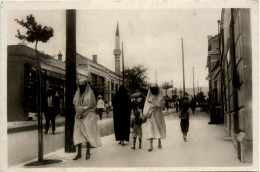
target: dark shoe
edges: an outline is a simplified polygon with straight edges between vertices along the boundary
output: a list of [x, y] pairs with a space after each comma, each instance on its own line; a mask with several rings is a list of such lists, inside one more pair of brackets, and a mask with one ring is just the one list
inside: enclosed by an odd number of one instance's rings
[[43, 133], [47, 135], [49, 133], [46, 131]]
[[147, 150], [149, 151], [147, 152], [151, 152], [153, 149], [153, 148], [151, 148]]
[[123, 142], [120, 144], [123, 146], [127, 145]]
[[160, 145], [158, 145], [158, 148], [161, 149], [163, 147]]
[[139, 145], [139, 149], [141, 149], [141, 145]]
[[52, 131], [52, 134], [55, 134], [55, 131]]
[[90, 155], [92, 154], [88, 153], [86, 155], [86, 160], [90, 159]]
[[134, 146], [132, 147], [130, 148], [134, 150], [135, 150], [135, 146]]
[[73, 160], [77, 160], [82, 158], [80, 157], [83, 155], [79, 154], [81, 155], [78, 154]]

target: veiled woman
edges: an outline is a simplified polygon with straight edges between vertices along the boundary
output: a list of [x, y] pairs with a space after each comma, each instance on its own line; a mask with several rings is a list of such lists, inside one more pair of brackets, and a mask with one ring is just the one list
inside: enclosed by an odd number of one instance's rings
[[114, 98], [113, 103], [114, 126], [115, 136], [116, 141], [119, 141], [119, 144], [124, 145], [124, 141], [128, 141], [129, 143], [130, 125], [130, 120], [131, 110], [132, 106], [130, 97], [129, 96], [125, 87], [121, 85], [117, 93]]
[[86, 143], [87, 147], [86, 155], [86, 159], [87, 161], [90, 157], [90, 148], [93, 147], [100, 147], [101, 145], [100, 135], [99, 130], [97, 126], [96, 111], [95, 113], [96, 105], [96, 100], [93, 92], [86, 80], [82, 79], [78, 81], [78, 87], [75, 95], [73, 101], [74, 106], [76, 111], [74, 129], [74, 136], [73, 134], [74, 143], [78, 148], [78, 153], [76, 157], [72, 160], [77, 160], [81, 158], [82, 154], [81, 153], [82, 143]]
[[150, 88], [149, 88], [147, 96], [145, 102], [143, 113], [146, 119], [146, 123], [144, 123], [143, 128], [144, 137], [150, 140], [150, 149], [147, 150], [150, 152], [153, 150], [153, 141], [154, 139], [158, 139], [158, 149], [162, 148], [161, 141], [161, 139], [165, 139], [166, 137], [166, 127], [164, 117], [162, 111], [164, 104], [163, 95], [159, 88], [157, 84], [151, 84]]

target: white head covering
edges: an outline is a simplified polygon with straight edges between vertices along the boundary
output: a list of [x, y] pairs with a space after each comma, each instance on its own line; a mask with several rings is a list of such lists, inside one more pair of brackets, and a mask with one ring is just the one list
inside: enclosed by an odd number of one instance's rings
[[[86, 110], [93, 111], [95, 111], [96, 105], [96, 100], [93, 92], [89, 85], [85, 79], [80, 79], [78, 83], [77, 90], [73, 99], [73, 104], [76, 106], [83, 106], [87, 107]], [[83, 94], [81, 96], [80, 94], [79, 85], [86, 85], [86, 87]]]
[[[154, 99], [158, 101], [159, 102], [163, 101], [163, 94], [161, 90], [160, 89], [157, 84], [153, 83], [150, 86], [145, 102], [144, 108], [143, 110], [143, 114], [146, 115], [148, 114], [149, 110], [153, 105], [150, 103], [148, 102], [153, 100], [154, 100]], [[150, 88], [152, 87], [157, 87], [158, 89], [158, 93], [159, 94], [155, 95], [152, 94]]]

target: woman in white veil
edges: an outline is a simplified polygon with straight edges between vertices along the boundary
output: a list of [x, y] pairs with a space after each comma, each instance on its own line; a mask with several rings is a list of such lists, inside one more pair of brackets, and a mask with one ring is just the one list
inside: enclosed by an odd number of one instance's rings
[[74, 97], [73, 102], [76, 111], [74, 128], [74, 132], [73, 136], [74, 144], [77, 145], [78, 149], [78, 153], [76, 157], [72, 160], [77, 160], [81, 158], [81, 151], [82, 143], [86, 143], [87, 147], [86, 155], [86, 159], [87, 161], [90, 157], [90, 148], [93, 147], [100, 147], [101, 145], [100, 135], [99, 130], [97, 126], [96, 111], [95, 113], [96, 105], [96, 100], [93, 92], [89, 85], [85, 79], [81, 79], [80, 81], [79, 79], [77, 90]]
[[160, 89], [157, 84], [151, 84], [150, 88], [149, 88], [147, 96], [145, 102], [143, 113], [145, 117], [146, 119], [147, 117], [146, 123], [143, 125], [144, 135], [145, 138], [150, 140], [150, 147], [149, 152], [153, 150], [153, 141], [154, 139], [158, 139], [158, 149], [162, 148], [161, 141], [161, 139], [165, 139], [166, 137], [166, 127], [164, 117], [162, 111], [164, 104], [163, 95]]

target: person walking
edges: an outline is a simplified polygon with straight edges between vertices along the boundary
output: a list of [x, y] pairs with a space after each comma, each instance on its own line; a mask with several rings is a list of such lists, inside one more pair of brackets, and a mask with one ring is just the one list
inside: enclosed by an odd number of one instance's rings
[[87, 148], [86, 152], [86, 156], [85, 158], [87, 161], [90, 157], [90, 148], [94, 148], [99, 147], [101, 146], [100, 133], [97, 125], [96, 112], [95, 114], [96, 104], [96, 100], [93, 92], [89, 85], [85, 79], [81, 79], [78, 83], [77, 90], [73, 99], [73, 103], [75, 107], [75, 111], [76, 111], [74, 128], [73, 139], [74, 143], [77, 147], [78, 148], [78, 152], [76, 156], [73, 160], [77, 160], [81, 158], [82, 154], [81, 155], [82, 143], [86, 143]]
[[149, 88], [145, 103], [144, 108], [143, 114], [147, 119], [144, 125], [144, 132], [145, 138], [150, 140], [150, 149], [147, 150], [150, 152], [153, 150], [153, 141], [154, 139], [158, 139], [158, 149], [162, 148], [161, 139], [165, 139], [166, 137], [166, 127], [164, 117], [162, 110], [164, 106], [163, 94], [157, 84], [151, 84], [150, 88]]
[[107, 115], [107, 119], [109, 117], [109, 113], [110, 107], [107, 101], [105, 101], [105, 110]]
[[195, 114], [196, 104], [195, 100], [194, 99], [193, 97], [190, 103], [190, 105], [193, 115]]
[[189, 128], [189, 111], [188, 113], [189, 105], [189, 101], [187, 100], [183, 100], [181, 112], [180, 112], [179, 116], [181, 120], [180, 123], [181, 130], [183, 134], [183, 138], [186, 143], [187, 141], [187, 135]]
[[54, 100], [53, 91], [51, 88], [48, 88], [47, 93], [47, 104], [44, 115], [45, 115], [46, 124], [45, 126], [45, 130], [44, 134], [48, 134], [48, 131], [50, 126], [50, 122], [51, 120], [52, 128], [52, 132], [54, 135], [55, 131], [55, 118], [56, 116], [53, 104], [54, 103], [53, 100]]
[[139, 139], [139, 149], [141, 149], [142, 139], [142, 130], [141, 126], [146, 119], [146, 118], [144, 119], [140, 118], [140, 113], [139, 111], [135, 111], [134, 114], [135, 118], [133, 119], [131, 123], [131, 127], [133, 130], [132, 134], [133, 140], [133, 147], [130, 147], [134, 150], [135, 150], [136, 140], [138, 136]]
[[100, 95], [99, 94], [98, 99], [97, 106], [96, 106], [98, 114], [100, 118], [101, 121], [102, 119], [102, 114], [105, 107], [104, 105], [104, 101], [102, 100], [102, 96]]
[[113, 115], [114, 125], [115, 137], [116, 141], [119, 141], [119, 144], [123, 145], [121, 146], [125, 145], [124, 141], [125, 141], [129, 142], [130, 126], [130, 118], [132, 107], [131, 100], [125, 87], [121, 85], [119, 88], [119, 89], [113, 100]]
[[175, 104], [176, 108], [176, 112], [178, 112], [179, 108], [179, 104], [177, 100]]

